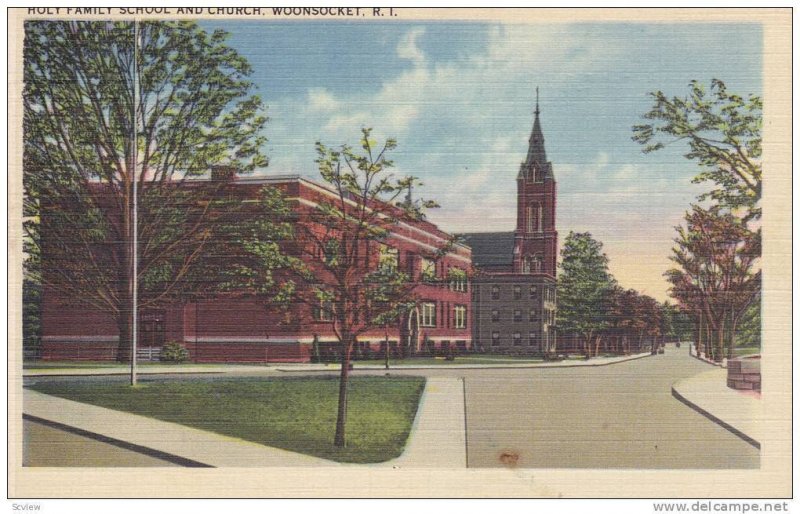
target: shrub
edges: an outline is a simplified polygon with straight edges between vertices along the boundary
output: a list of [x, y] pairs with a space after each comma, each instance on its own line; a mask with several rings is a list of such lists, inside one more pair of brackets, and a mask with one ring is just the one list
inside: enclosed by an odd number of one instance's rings
[[177, 342], [172, 341], [165, 344], [162, 348], [160, 356], [160, 361], [165, 362], [181, 363], [189, 360], [189, 352], [184, 346]]

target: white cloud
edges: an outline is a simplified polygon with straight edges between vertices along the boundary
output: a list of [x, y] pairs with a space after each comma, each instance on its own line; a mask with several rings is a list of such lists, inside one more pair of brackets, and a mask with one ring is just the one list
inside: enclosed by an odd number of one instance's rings
[[602, 151], [598, 153], [595, 163], [595, 166], [600, 170], [604, 169], [608, 166], [610, 159], [609, 154]]
[[341, 107], [341, 102], [335, 99], [330, 92], [323, 88], [313, 88], [308, 91], [307, 105], [310, 112], [329, 112], [337, 110]]
[[[399, 146], [393, 157], [398, 164], [426, 182], [421, 195], [436, 199], [442, 207], [430, 215], [446, 230], [513, 230], [516, 216], [516, 174], [527, 149], [527, 141], [531, 127], [535, 84], [556, 83], [566, 77], [603, 66], [596, 57], [618, 51], [610, 44], [600, 49], [579, 35], [564, 39], [562, 29], [551, 26], [506, 25], [489, 28], [486, 49], [464, 59], [439, 63], [429, 62], [417, 44], [426, 29], [414, 27], [402, 37], [396, 49], [398, 57], [412, 61], [414, 66], [384, 81], [380, 89], [371, 95], [332, 94], [324, 88], [310, 90], [303, 102], [286, 102], [284, 110], [295, 114], [296, 127], [279, 126], [283, 121], [274, 116], [272, 128], [292, 135], [292, 139], [321, 140], [332, 145], [354, 141], [363, 126], [373, 127], [376, 139], [398, 138]], [[555, 162], [556, 174], [574, 175], [576, 181], [593, 182], [599, 171], [609, 165], [610, 156], [601, 150], [593, 167], [579, 166], [564, 162]], [[441, 154], [430, 154], [424, 140], [413, 140], [422, 136], [450, 142]], [[520, 88], [520, 84], [529, 84], [530, 88]]]
[[418, 65], [425, 63], [425, 55], [417, 45], [417, 39], [424, 34], [425, 29], [421, 27], [417, 27], [407, 32], [401, 39], [397, 47], [397, 56], [401, 58], [410, 60]]

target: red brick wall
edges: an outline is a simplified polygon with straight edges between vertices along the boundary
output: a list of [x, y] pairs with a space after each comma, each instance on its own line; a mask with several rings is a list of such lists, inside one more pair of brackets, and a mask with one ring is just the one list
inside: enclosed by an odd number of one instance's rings
[[[201, 362], [256, 362], [305, 361], [310, 358], [310, 342], [315, 335], [321, 340], [334, 340], [332, 324], [313, 320], [311, 306], [299, 303], [291, 306], [287, 312], [276, 308], [268, 310], [255, 300], [222, 296], [213, 300], [164, 307], [165, 341], [183, 341], [194, 360]], [[62, 305], [62, 298], [57, 292], [45, 290], [43, 297], [43, 356], [50, 359], [112, 359], [115, 355], [118, 331], [115, 319], [95, 309]], [[472, 320], [470, 292], [452, 291], [446, 280], [436, 285], [420, 284], [414, 292], [418, 299], [438, 302], [437, 327], [420, 329], [420, 341], [424, 335], [437, 341], [449, 340], [453, 346], [457, 340], [466, 340], [470, 346]], [[396, 227], [388, 243], [399, 249], [401, 269], [406, 270], [408, 255], [436, 250], [449, 236], [427, 221], [418, 221]], [[276, 184], [289, 198], [302, 198], [307, 201], [318, 202], [327, 196], [319, 187], [294, 179]], [[471, 268], [470, 249], [458, 246], [436, 266], [439, 278], [447, 277], [448, 269], [455, 267], [467, 271]], [[254, 197], [265, 184], [244, 181], [232, 184], [243, 197]], [[464, 305], [467, 311], [467, 323], [463, 329], [454, 329], [453, 310], [454, 305]], [[377, 329], [360, 337], [360, 341], [369, 341], [377, 348], [386, 335], [383, 329]], [[389, 339], [399, 340], [400, 329], [396, 326], [389, 329]], [[309, 206], [298, 202], [295, 207], [301, 215], [308, 214]]]

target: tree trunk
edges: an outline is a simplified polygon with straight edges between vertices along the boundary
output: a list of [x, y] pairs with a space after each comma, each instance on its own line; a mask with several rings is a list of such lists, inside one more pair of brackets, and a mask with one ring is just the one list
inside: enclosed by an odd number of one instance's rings
[[696, 347], [695, 348], [698, 356], [702, 355], [701, 354], [702, 348], [702, 313], [698, 318], [695, 324], [695, 331], [696, 335], [695, 339], [696, 343]]
[[732, 317], [731, 322], [730, 338], [727, 356], [729, 360], [734, 357], [733, 352], [736, 342], [736, 328], [738, 323], [738, 319], [736, 317]]
[[[122, 241], [119, 241], [119, 253], [122, 266], [118, 271], [119, 289], [119, 304], [117, 324], [119, 331], [119, 337], [117, 349], [117, 362], [127, 363], [131, 361], [132, 339], [133, 284], [132, 277], [133, 257], [132, 246], [133, 236], [131, 183], [127, 183], [124, 188], [123, 195], [123, 204], [125, 208], [123, 219]], [[128, 161], [128, 169], [133, 169], [133, 163]]]
[[120, 291], [119, 307], [117, 315], [117, 323], [119, 334], [116, 359], [118, 362], [127, 363], [131, 361], [132, 341], [132, 284], [130, 271], [131, 263], [130, 259], [128, 258], [129, 252], [126, 252], [126, 256], [123, 260], [125, 269], [121, 270], [119, 279], [121, 284]]
[[594, 351], [594, 355], [596, 358], [599, 354], [599, 351], [602, 338], [599, 334], [596, 338], [595, 346]]
[[707, 319], [704, 318], [704, 342], [703, 344], [704, 356], [709, 359], [713, 358], [712, 330], [712, 328], [709, 323]]
[[342, 339], [344, 343], [342, 355], [339, 390], [337, 419], [334, 445], [339, 448], [346, 448], [346, 431], [347, 409], [347, 392], [350, 362], [350, 353], [352, 344], [351, 337], [348, 335]]
[[131, 346], [132, 334], [132, 329], [130, 321], [131, 315], [131, 308], [130, 303], [123, 300], [120, 303], [120, 311], [118, 315], [117, 323], [119, 334], [119, 338], [117, 348], [116, 360], [121, 363], [129, 363], [131, 358], [132, 344]]
[[725, 320], [723, 315], [723, 318], [719, 324], [719, 327], [717, 335], [717, 350], [715, 353], [715, 362], [722, 362], [724, 354], [725, 334], [724, 325], [725, 327]]

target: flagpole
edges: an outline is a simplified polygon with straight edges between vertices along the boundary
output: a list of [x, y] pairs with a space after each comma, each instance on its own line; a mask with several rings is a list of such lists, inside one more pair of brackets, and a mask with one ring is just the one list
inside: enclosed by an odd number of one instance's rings
[[133, 185], [132, 189], [133, 201], [132, 224], [132, 323], [131, 366], [130, 382], [133, 387], [137, 384], [137, 362], [138, 318], [138, 188], [136, 171], [138, 163], [138, 133], [137, 126], [138, 122], [137, 111], [139, 101], [138, 94], [138, 77], [137, 73], [138, 59], [138, 21], [134, 18], [133, 89], [133, 121], [132, 125], [133, 133], [132, 143], [133, 147], [132, 151], [133, 159], [132, 179]]

